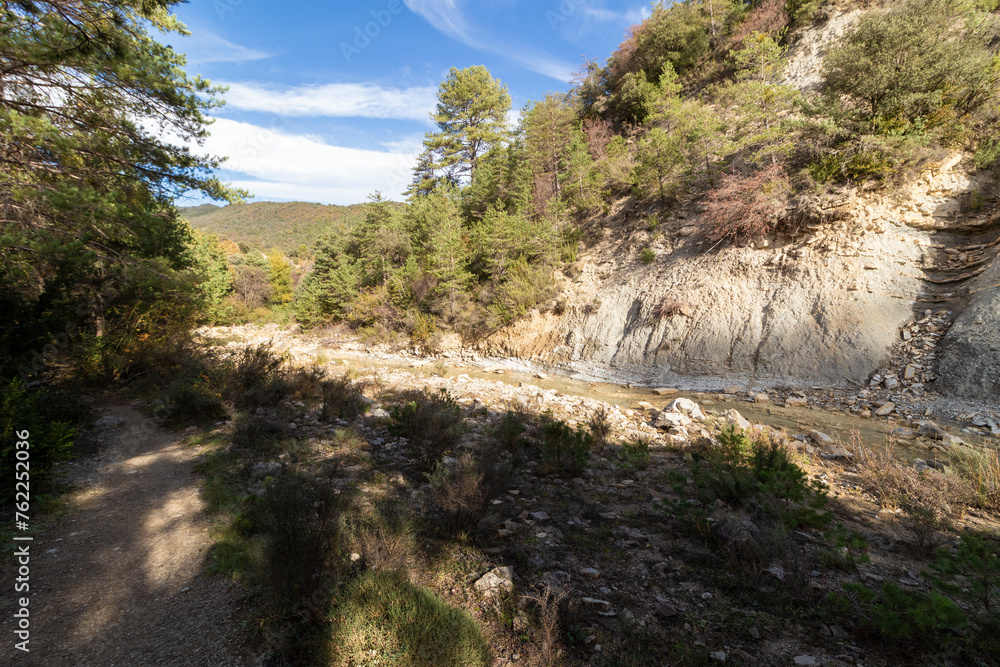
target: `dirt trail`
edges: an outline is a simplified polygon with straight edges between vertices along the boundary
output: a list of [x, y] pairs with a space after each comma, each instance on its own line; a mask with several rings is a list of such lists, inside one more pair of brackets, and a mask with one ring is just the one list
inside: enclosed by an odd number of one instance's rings
[[71, 497], [73, 510], [36, 537], [31, 546], [31, 620], [30, 655], [13, 649], [12, 610], [13, 572], [4, 571], [0, 630], [6, 639], [0, 654], [0, 664], [16, 665], [130, 667], [148, 665], [186, 665], [199, 666], [250, 665], [252, 661], [238, 626], [244, 594], [221, 577], [204, 574], [205, 558], [210, 545], [209, 526], [192, 469], [200, 454], [197, 448], [182, 444], [182, 436], [158, 429], [155, 423], [127, 404], [109, 404], [107, 414], [126, 420], [103, 434], [103, 448], [95, 458], [73, 464], [69, 479], [79, 488]]

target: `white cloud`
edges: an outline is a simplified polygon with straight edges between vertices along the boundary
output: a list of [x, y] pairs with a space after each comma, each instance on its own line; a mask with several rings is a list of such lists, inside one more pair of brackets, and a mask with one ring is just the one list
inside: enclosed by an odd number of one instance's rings
[[573, 78], [574, 67], [544, 52], [520, 45], [490, 43], [480, 36], [480, 32], [467, 21], [459, 5], [464, 0], [403, 0], [407, 7], [413, 12], [421, 16], [440, 32], [475, 49], [498, 54], [509, 58], [529, 70], [563, 82], [568, 82]]
[[369, 83], [342, 83], [303, 86], [281, 89], [275, 87], [244, 83], [228, 83], [229, 90], [225, 95], [227, 106], [238, 109], [267, 112], [286, 116], [387, 118], [427, 121], [429, 115], [435, 108], [437, 91], [436, 87], [385, 88]]
[[174, 48], [178, 51], [186, 52], [188, 65], [224, 62], [239, 63], [259, 60], [271, 57], [273, 54], [235, 44], [211, 32], [203, 30], [192, 31], [190, 36], [180, 38], [180, 43]]
[[263, 199], [297, 199], [324, 203], [347, 204], [363, 202], [370, 193], [376, 190], [391, 198], [400, 198], [410, 181], [417, 155], [415, 151], [377, 151], [329, 145], [314, 137], [285, 133], [281, 127], [268, 128], [228, 119], [218, 119], [210, 126], [211, 134], [200, 151], [229, 157], [223, 168], [238, 175], [228, 178], [235, 186], [247, 188], [255, 197]]

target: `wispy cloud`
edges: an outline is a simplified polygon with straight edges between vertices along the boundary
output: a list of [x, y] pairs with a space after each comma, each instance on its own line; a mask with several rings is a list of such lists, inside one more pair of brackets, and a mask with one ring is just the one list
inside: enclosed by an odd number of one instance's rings
[[413, 141], [407, 146], [413, 150], [375, 151], [330, 145], [315, 137], [288, 133], [279, 128], [273, 129], [228, 119], [217, 119], [210, 127], [211, 133], [201, 150], [211, 154], [230, 156], [224, 167], [233, 185], [247, 189], [255, 196], [262, 199], [294, 199], [326, 203], [347, 204], [362, 202], [376, 188], [388, 197], [401, 198], [411, 178], [417, 155]]
[[463, 0], [403, 0], [407, 7], [413, 12], [421, 16], [433, 27], [449, 37], [476, 49], [505, 56], [529, 70], [563, 82], [569, 82], [572, 78], [575, 67], [547, 53], [522, 45], [493, 43], [483, 36], [483, 32], [469, 22], [461, 7]]
[[225, 62], [234, 63], [255, 61], [271, 57], [274, 54], [242, 46], [231, 42], [209, 31], [200, 30], [193, 31], [190, 36], [182, 38], [175, 48], [179, 51], [186, 52], [188, 64], [193, 65], [209, 63], [220, 63]]
[[229, 90], [225, 96], [228, 107], [245, 110], [266, 112], [286, 116], [317, 117], [357, 117], [387, 119], [407, 119], [427, 121], [429, 114], [435, 109], [437, 89], [433, 87], [385, 88], [369, 83], [341, 83], [283, 88], [247, 83], [228, 83]]

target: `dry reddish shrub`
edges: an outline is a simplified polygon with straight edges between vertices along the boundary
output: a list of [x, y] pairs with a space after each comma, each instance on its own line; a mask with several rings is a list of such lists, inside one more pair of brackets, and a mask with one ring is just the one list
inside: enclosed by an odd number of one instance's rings
[[588, 118], [583, 121], [582, 127], [587, 139], [590, 153], [595, 160], [599, 160], [605, 157], [605, 147], [610, 140], [613, 134], [610, 120], [602, 118]]
[[783, 165], [773, 164], [751, 175], [733, 174], [724, 175], [722, 185], [708, 193], [704, 212], [699, 222], [706, 228], [708, 238], [716, 242], [728, 237], [734, 239], [762, 236], [772, 231], [780, 211], [784, 208], [789, 190], [789, 182]]
[[657, 320], [670, 317], [674, 315], [681, 313], [686, 304], [678, 300], [667, 297], [657, 304], [652, 311], [652, 316]]
[[765, 0], [750, 11], [742, 24], [735, 29], [732, 39], [732, 44], [737, 45], [741, 44], [744, 38], [754, 32], [775, 36], [789, 24], [789, 16], [786, 10], [786, 0]]

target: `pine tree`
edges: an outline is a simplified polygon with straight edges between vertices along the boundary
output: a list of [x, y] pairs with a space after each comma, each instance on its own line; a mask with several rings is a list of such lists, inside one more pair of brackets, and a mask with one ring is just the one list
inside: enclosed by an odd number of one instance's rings
[[506, 87], [492, 77], [484, 66], [474, 66], [461, 70], [452, 68], [447, 79], [440, 85], [436, 110], [432, 117], [438, 127], [437, 132], [427, 134], [424, 141], [425, 150], [420, 159], [422, 170], [416, 176], [421, 179], [414, 191], [427, 191], [432, 180], [431, 173], [452, 183], [466, 182], [474, 177], [480, 159], [493, 148], [507, 141], [510, 133], [507, 127], [507, 114], [511, 107], [511, 99]]

